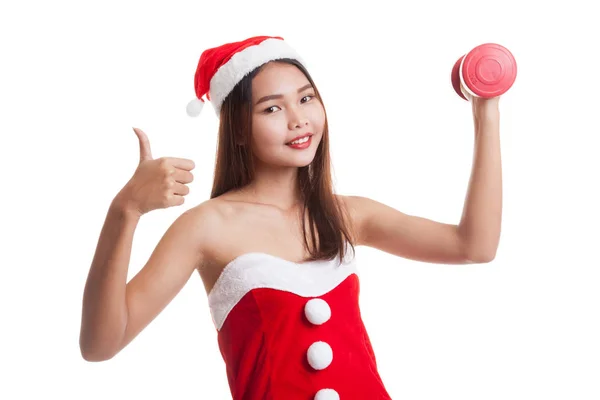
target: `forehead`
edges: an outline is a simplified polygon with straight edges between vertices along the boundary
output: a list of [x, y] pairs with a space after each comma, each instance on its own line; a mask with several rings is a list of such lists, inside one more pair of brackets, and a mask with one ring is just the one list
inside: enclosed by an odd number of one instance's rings
[[270, 62], [264, 66], [262, 70], [255, 76], [252, 82], [252, 98], [258, 98], [266, 95], [275, 94], [295, 94], [298, 88], [309, 83], [305, 75], [294, 65], [284, 63]]

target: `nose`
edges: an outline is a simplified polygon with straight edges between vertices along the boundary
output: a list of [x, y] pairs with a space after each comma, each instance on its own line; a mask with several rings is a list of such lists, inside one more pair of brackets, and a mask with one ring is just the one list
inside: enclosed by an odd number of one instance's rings
[[289, 124], [288, 126], [290, 130], [299, 129], [297, 128], [302, 128], [308, 125], [309, 121], [307, 117], [301, 111], [296, 108], [294, 109], [290, 109], [289, 116]]

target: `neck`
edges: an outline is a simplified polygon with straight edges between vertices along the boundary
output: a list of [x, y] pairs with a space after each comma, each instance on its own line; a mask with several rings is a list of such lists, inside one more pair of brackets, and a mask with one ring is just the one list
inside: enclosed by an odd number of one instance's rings
[[294, 167], [275, 170], [272, 169], [266, 170], [255, 169], [256, 174], [252, 182], [241, 190], [248, 195], [251, 201], [274, 206], [284, 211], [291, 211], [297, 209], [302, 202], [302, 196], [297, 184], [297, 179], [298, 167]]

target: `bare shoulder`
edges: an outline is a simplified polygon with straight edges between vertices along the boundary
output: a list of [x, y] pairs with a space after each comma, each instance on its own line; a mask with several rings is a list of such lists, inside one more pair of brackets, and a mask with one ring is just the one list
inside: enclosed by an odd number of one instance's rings
[[335, 197], [341, 202], [344, 207], [346, 207], [347, 211], [354, 212], [356, 207], [359, 196], [350, 195], [346, 195], [336, 194]]
[[185, 230], [194, 236], [198, 244], [201, 253], [208, 256], [215, 239], [221, 236], [221, 231], [227, 218], [228, 211], [226, 206], [218, 199], [209, 199], [190, 209], [183, 213], [179, 218], [181, 220], [178, 224], [180, 228]]
[[216, 237], [219, 237], [223, 219], [221, 209], [213, 200], [207, 200], [199, 204], [190, 208], [179, 215], [172, 223], [167, 230], [161, 241], [166, 243], [160, 248], [166, 248], [166, 246], [191, 255], [195, 255], [194, 269], [200, 269], [205, 262], [210, 259], [210, 250], [213, 246]]
[[342, 201], [348, 215], [351, 220], [356, 237], [357, 245], [363, 245], [371, 247], [375, 247], [371, 241], [373, 235], [371, 231], [375, 230], [371, 226], [378, 221], [385, 221], [389, 224], [392, 220], [395, 222], [401, 222], [407, 215], [400, 212], [382, 203], [365, 196], [353, 195], [337, 195]]
[[349, 223], [353, 238], [354, 245], [359, 246], [364, 245], [363, 234], [363, 228], [364, 214], [363, 210], [366, 205], [366, 202], [364, 197], [352, 195], [345, 195], [335, 194], [336, 197], [340, 203], [347, 218]]
[[[201, 258], [196, 268], [208, 295], [225, 265], [234, 257], [238, 250], [239, 245], [248, 242], [249, 232], [245, 227], [249, 225], [247, 208], [240, 202], [230, 201], [229, 197], [224, 196], [208, 200], [191, 210], [193, 224], [199, 231], [198, 240], [200, 248]], [[256, 223], [253, 228], [256, 229]]]
[[[205, 224], [214, 224], [218, 222], [219, 212], [219, 208], [214, 199], [209, 199], [189, 209], [179, 217], [186, 220], [193, 224], [201, 222]], [[200, 226], [197, 226], [198, 229], [202, 230]]]
[[221, 253], [227, 249], [232, 242], [236, 242], [236, 232], [240, 231], [244, 221], [248, 215], [247, 209], [242, 202], [231, 201], [227, 196], [223, 196], [207, 200], [192, 209], [188, 210], [190, 228], [197, 232], [196, 240], [198, 241], [202, 255], [202, 262], [199, 266], [199, 273], [201, 269], [211, 267], [218, 259], [222, 258]]

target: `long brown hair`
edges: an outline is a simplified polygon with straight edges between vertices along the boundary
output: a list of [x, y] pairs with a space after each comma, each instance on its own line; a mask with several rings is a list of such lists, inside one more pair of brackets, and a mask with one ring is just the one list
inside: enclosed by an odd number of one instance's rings
[[[347, 241], [354, 251], [353, 237], [347, 212], [333, 192], [331, 173], [331, 163], [327, 117], [325, 112], [325, 123], [322, 138], [313, 160], [308, 166], [298, 168], [298, 182], [304, 205], [302, 215], [302, 226], [304, 234], [304, 245], [311, 256], [305, 261], [330, 260], [339, 254], [340, 260], [344, 259]], [[216, 160], [211, 199], [221, 195], [233, 189], [241, 188], [252, 181], [255, 173], [250, 143], [252, 120], [252, 80], [266, 64], [263, 64], [242, 79], [225, 99], [220, 111], [220, 119]], [[294, 59], [280, 59], [272, 62], [281, 62], [295, 65], [306, 77], [314, 88], [316, 98], [323, 104], [322, 99], [312, 78], [304, 66]], [[307, 233], [306, 218], [307, 211], [308, 215], [309, 228]]]

